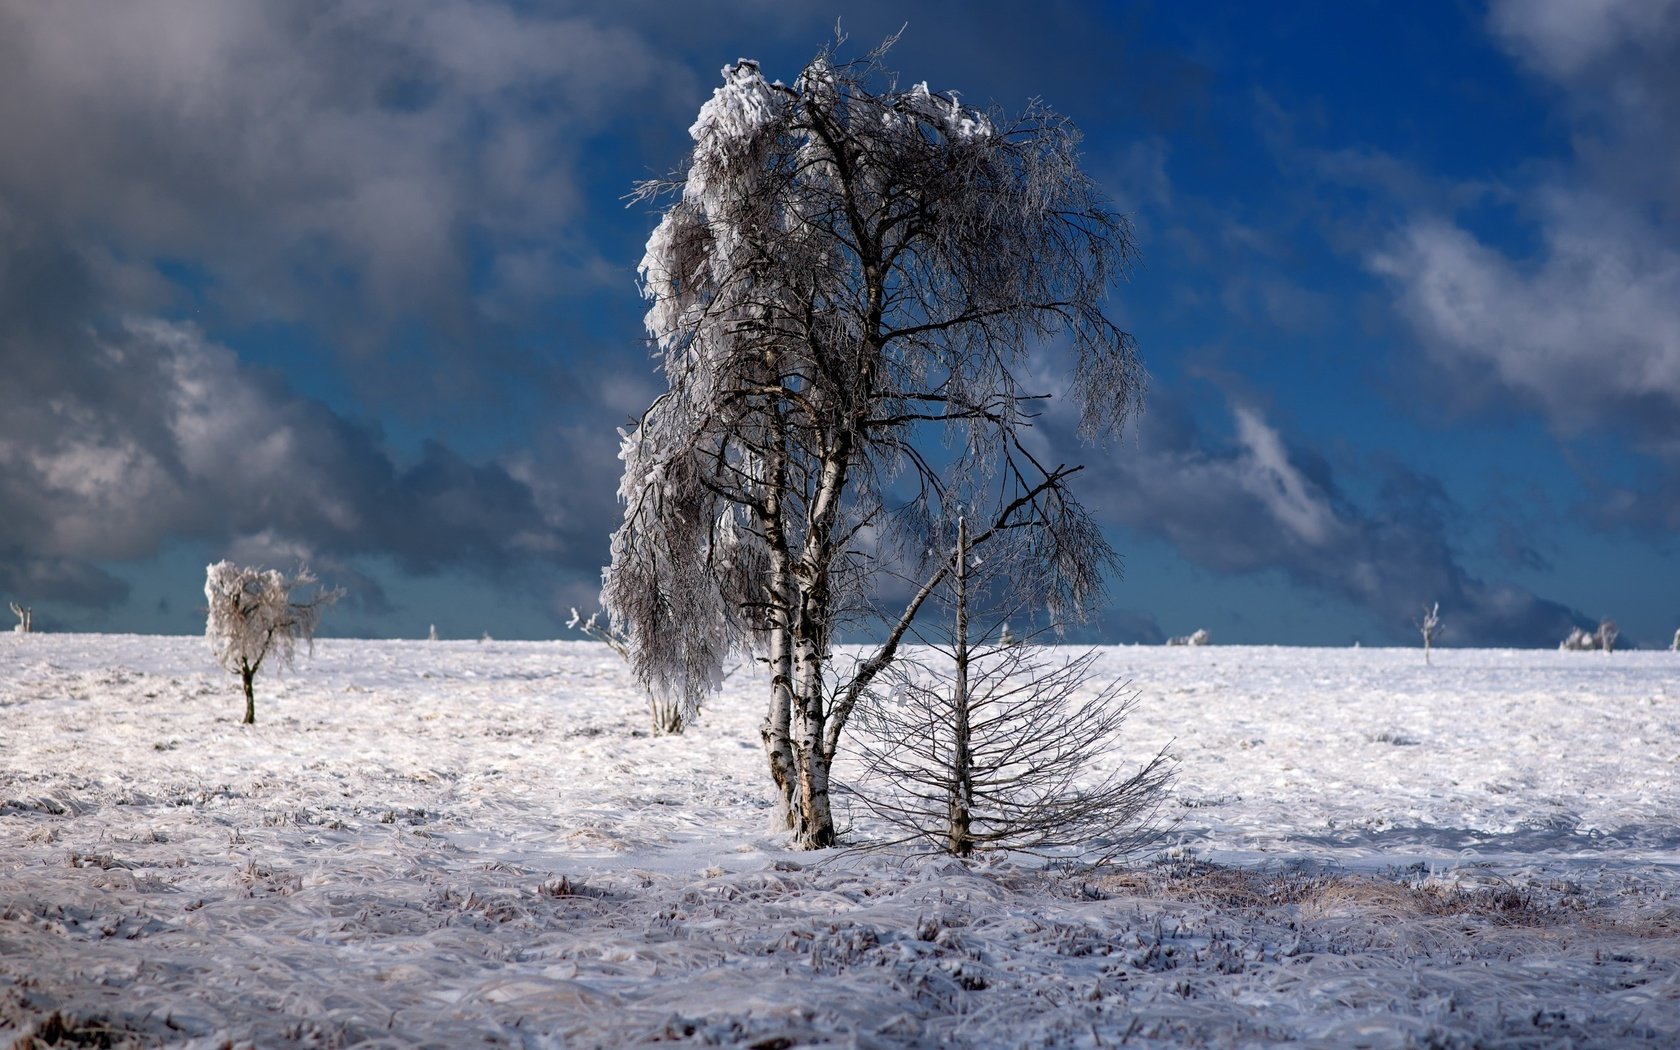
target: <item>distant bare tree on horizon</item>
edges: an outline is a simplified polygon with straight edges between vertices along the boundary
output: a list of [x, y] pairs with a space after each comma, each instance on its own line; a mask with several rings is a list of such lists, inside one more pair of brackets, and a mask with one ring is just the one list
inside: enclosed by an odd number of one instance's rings
[[1439, 614], [1439, 603], [1435, 602], [1424, 608], [1422, 617], [1414, 622], [1421, 634], [1423, 642], [1426, 664], [1431, 662], [1431, 650], [1433, 642], [1443, 629]]

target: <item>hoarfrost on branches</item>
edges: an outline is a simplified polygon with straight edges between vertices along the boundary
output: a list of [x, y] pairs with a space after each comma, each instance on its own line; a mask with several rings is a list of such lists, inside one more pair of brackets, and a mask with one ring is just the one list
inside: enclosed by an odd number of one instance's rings
[[292, 665], [299, 640], [310, 647], [324, 608], [336, 602], [342, 591], [317, 589], [305, 600], [294, 600], [293, 592], [316, 585], [318, 579], [306, 567], [291, 576], [275, 570], [239, 566], [225, 559], [207, 567], [205, 594], [208, 608], [206, 635], [217, 663], [231, 673], [240, 674], [246, 701], [244, 724], [255, 724], [254, 677], [271, 657], [284, 666]]

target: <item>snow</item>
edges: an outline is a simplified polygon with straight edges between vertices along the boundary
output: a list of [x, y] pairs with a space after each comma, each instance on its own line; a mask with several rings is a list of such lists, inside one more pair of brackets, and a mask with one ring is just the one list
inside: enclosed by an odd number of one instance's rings
[[[1012, 858], [974, 863], [857, 848], [795, 854], [768, 826], [758, 684], [739, 670], [684, 737], [646, 735], [646, 706], [618, 658], [599, 643], [321, 641], [296, 670], [257, 678], [258, 725], [242, 727], [238, 679], [215, 669], [204, 638], [0, 634], [0, 1039], [152, 1045], [619, 1046], [665, 1041], [695, 1045], [1032, 1046], [1182, 1045], [1459, 1046], [1680, 1046], [1680, 657], [1668, 652], [1589, 653], [1437, 649], [1428, 667], [1420, 649], [1112, 648], [1096, 667], [1143, 690], [1126, 732], [1133, 764], [1169, 740], [1179, 774], [1161, 853], [1104, 874]], [[855, 812], [851, 840], [867, 841], [872, 828]]]

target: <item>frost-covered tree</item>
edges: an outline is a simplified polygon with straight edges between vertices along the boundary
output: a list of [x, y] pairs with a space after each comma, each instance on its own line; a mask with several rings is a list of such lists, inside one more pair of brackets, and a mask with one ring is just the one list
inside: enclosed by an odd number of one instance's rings
[[208, 607], [206, 635], [218, 664], [241, 677], [246, 704], [243, 723], [255, 723], [254, 678], [270, 658], [287, 667], [293, 662], [298, 641], [310, 647], [324, 608], [336, 602], [342, 591], [317, 589], [299, 601], [293, 593], [317, 585], [317, 578], [305, 567], [292, 576], [273, 570], [239, 566], [225, 560], [207, 567], [205, 590]]
[[1605, 618], [1600, 623], [1594, 635], [1596, 647], [1607, 653], [1613, 652], [1619, 635], [1619, 628], [1613, 619]]
[[1671, 651], [1680, 652], [1680, 629], [1677, 629], [1671, 644]]
[[931, 645], [885, 669], [858, 710], [861, 775], [854, 788], [865, 808], [912, 839], [921, 839], [959, 857], [991, 849], [1044, 850], [1073, 847], [1105, 857], [1135, 849], [1154, 834], [1153, 819], [1173, 774], [1163, 750], [1132, 771], [1111, 764], [1124, 749], [1119, 731], [1138, 694], [1121, 682], [1094, 685], [1089, 652], [1071, 659], [1051, 657], [1048, 647], [1026, 644], [987, 645], [971, 643], [971, 561], [961, 527], [947, 583], [953, 620], [948, 644]]
[[18, 633], [32, 633], [32, 609], [15, 602], [9, 603], [12, 613], [19, 618], [19, 623], [12, 629]]
[[[1075, 128], [1040, 105], [1011, 120], [918, 84], [902, 90], [882, 66], [880, 50], [855, 63], [838, 64], [826, 49], [789, 85], [767, 80], [753, 61], [732, 66], [689, 130], [695, 146], [676, 176], [639, 186], [640, 200], [670, 199], [640, 265], [649, 334], [670, 386], [621, 441], [623, 517], [603, 579], [602, 604], [627, 641], [635, 671], [651, 691], [689, 707], [718, 686], [727, 653], [750, 645], [766, 662], [770, 697], [761, 737], [789, 825], [808, 849], [834, 843], [828, 773], [849, 715], [945, 572], [927, 552], [948, 548], [957, 507], [967, 508], [978, 549], [1002, 534], [1031, 534], [1017, 580], [1055, 620], [1078, 614], [1099, 592], [1114, 555], [1066, 485], [1077, 467], [1044, 463], [1026, 448], [1025, 433], [1042, 393], [1023, 386], [1034, 347], [1056, 337], [1072, 356], [1067, 380], [1087, 440], [1113, 435], [1140, 398], [1143, 376], [1131, 338], [1104, 315], [1102, 303], [1134, 253], [1130, 229], [1080, 169]], [[885, 639], [868, 657], [842, 669], [831, 658], [837, 629], [872, 603]], [[872, 583], [889, 571], [919, 582], [889, 612]]]
[[1421, 634], [1427, 664], [1429, 663], [1432, 644], [1441, 631], [1442, 627], [1439, 615], [1439, 605], [1437, 601], [1423, 610], [1423, 616], [1413, 622]]

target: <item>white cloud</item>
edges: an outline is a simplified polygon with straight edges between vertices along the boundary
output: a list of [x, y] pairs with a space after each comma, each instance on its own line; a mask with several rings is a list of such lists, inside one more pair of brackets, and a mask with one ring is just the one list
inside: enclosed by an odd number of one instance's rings
[[1290, 460], [1278, 433], [1253, 409], [1239, 406], [1234, 411], [1238, 439], [1245, 454], [1235, 462], [1237, 484], [1260, 500], [1272, 518], [1300, 543], [1310, 547], [1322, 546], [1333, 539], [1338, 530], [1336, 515], [1321, 491], [1303, 476]]
[[1490, 22], [1495, 33], [1506, 45], [1548, 76], [1561, 80], [1571, 79], [1608, 60], [1624, 47], [1644, 47], [1661, 38], [1663, 31], [1672, 27], [1680, 11], [1680, 0], [1495, 0], [1490, 9]]
[[1644, 416], [1657, 409], [1680, 418], [1680, 253], [1624, 227], [1625, 219], [1613, 208], [1594, 209], [1590, 197], [1557, 197], [1544, 225], [1545, 243], [1539, 264], [1525, 268], [1452, 224], [1431, 217], [1412, 221], [1387, 249], [1370, 257], [1371, 268], [1394, 282], [1400, 310], [1420, 334], [1429, 353], [1449, 367], [1465, 364], [1484, 366], [1503, 386], [1544, 411], [1554, 424], [1571, 433], [1620, 421], [1640, 428], [1654, 449], [1680, 456], [1680, 447], [1662, 448], [1671, 437]]
[[1680, 63], [1680, 0], [1498, 0], [1489, 11], [1489, 27], [1498, 42], [1553, 93], [1571, 134], [1568, 159], [1532, 165], [1530, 186], [1512, 200], [1536, 234], [1534, 248], [1520, 252], [1478, 236], [1442, 208], [1415, 213], [1381, 249], [1366, 256], [1368, 268], [1390, 281], [1398, 312], [1412, 325], [1432, 362], [1462, 379], [1481, 380], [1539, 411], [1559, 433], [1619, 432], [1646, 453], [1680, 463], [1680, 202]]

